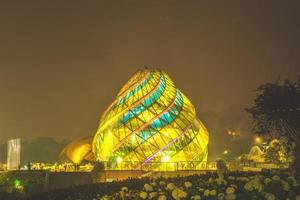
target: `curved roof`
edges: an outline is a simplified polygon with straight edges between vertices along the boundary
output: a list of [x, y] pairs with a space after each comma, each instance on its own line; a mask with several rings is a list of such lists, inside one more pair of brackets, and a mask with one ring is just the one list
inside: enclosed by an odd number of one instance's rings
[[[169, 76], [164, 71], [144, 69], [136, 73], [121, 89], [116, 98], [106, 110], [101, 117], [99, 126], [93, 140], [92, 149], [95, 156], [98, 161], [105, 161], [109, 162], [112, 169], [121, 161], [128, 163], [127, 168], [137, 169], [151, 162], [159, 162], [168, 160], [169, 162], [202, 161], [206, 161], [207, 157], [208, 133], [205, 127], [196, 116], [195, 108], [188, 98], [177, 88]], [[158, 164], [157, 168], [161, 167]]]
[[61, 156], [65, 155], [73, 162], [77, 164], [82, 162], [83, 160], [87, 160], [91, 161], [95, 159], [95, 158], [92, 152], [92, 145], [93, 135], [89, 135], [89, 136], [84, 137], [74, 141], [67, 145], [63, 150], [60, 155]]

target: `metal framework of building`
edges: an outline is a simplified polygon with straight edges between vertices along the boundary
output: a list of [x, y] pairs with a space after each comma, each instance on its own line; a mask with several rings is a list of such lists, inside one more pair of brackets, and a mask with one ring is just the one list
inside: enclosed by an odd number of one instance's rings
[[[106, 110], [101, 117], [98, 129], [92, 137], [92, 143], [87, 149], [87, 145], [81, 145], [74, 154], [76, 144], [71, 145], [74, 150], [70, 153], [69, 157], [73, 160], [81, 161], [85, 155], [87, 155], [91, 149], [96, 160], [101, 162], [105, 162], [108, 169], [126, 169], [144, 169], [148, 167], [156, 170], [165, 169], [167, 163], [185, 163], [187, 169], [194, 169], [201, 163], [207, 161], [207, 147], [209, 139], [209, 134], [205, 127], [197, 117], [194, 106], [190, 101], [180, 90], [176, 88], [173, 82], [165, 72], [158, 70], [143, 69], [135, 74], [122, 88], [113, 102]], [[170, 165], [171, 168], [175, 166]]]

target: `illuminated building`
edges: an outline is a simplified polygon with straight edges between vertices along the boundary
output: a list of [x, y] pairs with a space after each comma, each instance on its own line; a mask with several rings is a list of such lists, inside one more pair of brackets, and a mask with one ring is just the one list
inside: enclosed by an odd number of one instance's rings
[[[165, 163], [185, 163], [186, 168], [195, 168], [202, 162], [207, 160], [208, 131], [196, 116], [195, 108], [188, 98], [178, 89], [175, 86], [173, 82], [167, 74], [158, 70], [153, 70], [145, 69], [136, 73], [122, 88], [113, 102], [106, 110], [101, 117], [99, 126], [93, 138], [91, 149], [96, 160], [107, 164], [107, 168], [114, 169], [120, 168], [121, 164], [125, 169], [145, 169], [149, 168], [158, 170], [162, 168]], [[91, 154], [89, 152], [82, 150], [83, 154], [76, 157], [80, 157]], [[83, 144], [77, 148], [80, 152], [80, 149]], [[82, 160], [77, 158], [76, 160]]]
[[88, 161], [94, 160], [94, 155], [93, 155], [91, 150], [92, 150], [91, 144], [92, 144], [93, 135], [89, 135], [89, 136], [81, 138], [72, 142], [65, 147], [60, 156], [66, 155], [70, 160], [76, 164], [78, 164], [80, 163], [84, 160], [90, 160]]
[[21, 146], [21, 142], [20, 138], [16, 139], [13, 139], [8, 141], [7, 144], [7, 169], [10, 170], [16, 170], [20, 168], [20, 162]]

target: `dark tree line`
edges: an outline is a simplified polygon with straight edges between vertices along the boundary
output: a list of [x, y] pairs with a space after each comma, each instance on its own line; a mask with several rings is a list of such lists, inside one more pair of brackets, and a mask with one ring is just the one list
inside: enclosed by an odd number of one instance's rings
[[[48, 137], [39, 137], [29, 140], [21, 140], [21, 164], [23, 165], [28, 163], [29, 162], [36, 162], [53, 163], [58, 161], [59, 159], [59, 155], [62, 150], [68, 143], [67, 141], [63, 141], [59, 142], [52, 138]], [[8, 144], [4, 143], [0, 145], [0, 162], [6, 162], [7, 145]]]
[[300, 136], [300, 78], [294, 82], [287, 80], [282, 81], [278, 80], [277, 82], [273, 83], [267, 83], [262, 85], [258, 87], [257, 91], [257, 95], [254, 101], [254, 105], [246, 110], [251, 115], [253, 123], [253, 131], [258, 134], [271, 136], [276, 137], [280, 137], [284, 136], [288, 139], [290, 144], [295, 144], [295, 153], [296, 161], [299, 162]]

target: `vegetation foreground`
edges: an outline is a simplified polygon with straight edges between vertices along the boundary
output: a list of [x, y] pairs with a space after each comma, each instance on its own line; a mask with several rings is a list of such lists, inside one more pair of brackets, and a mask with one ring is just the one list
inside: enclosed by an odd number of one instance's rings
[[72, 188], [57, 190], [27, 198], [33, 200], [60, 200], [64, 199], [69, 200], [87, 200], [134, 199], [156, 199], [161, 200], [172, 199], [181, 200], [179, 199], [208, 200], [228, 200], [239, 199], [243, 200], [254, 199], [260, 199], [273, 200], [278, 199], [283, 200], [292, 199], [300, 200], [300, 172], [294, 173], [287, 171], [273, 171], [265, 170], [261, 172], [227, 172], [223, 173], [219, 172], [188, 176], [187, 177], [163, 178], [152, 179], [148, 178], [136, 179], [130, 179], [119, 182], [114, 182], [85, 185]]

